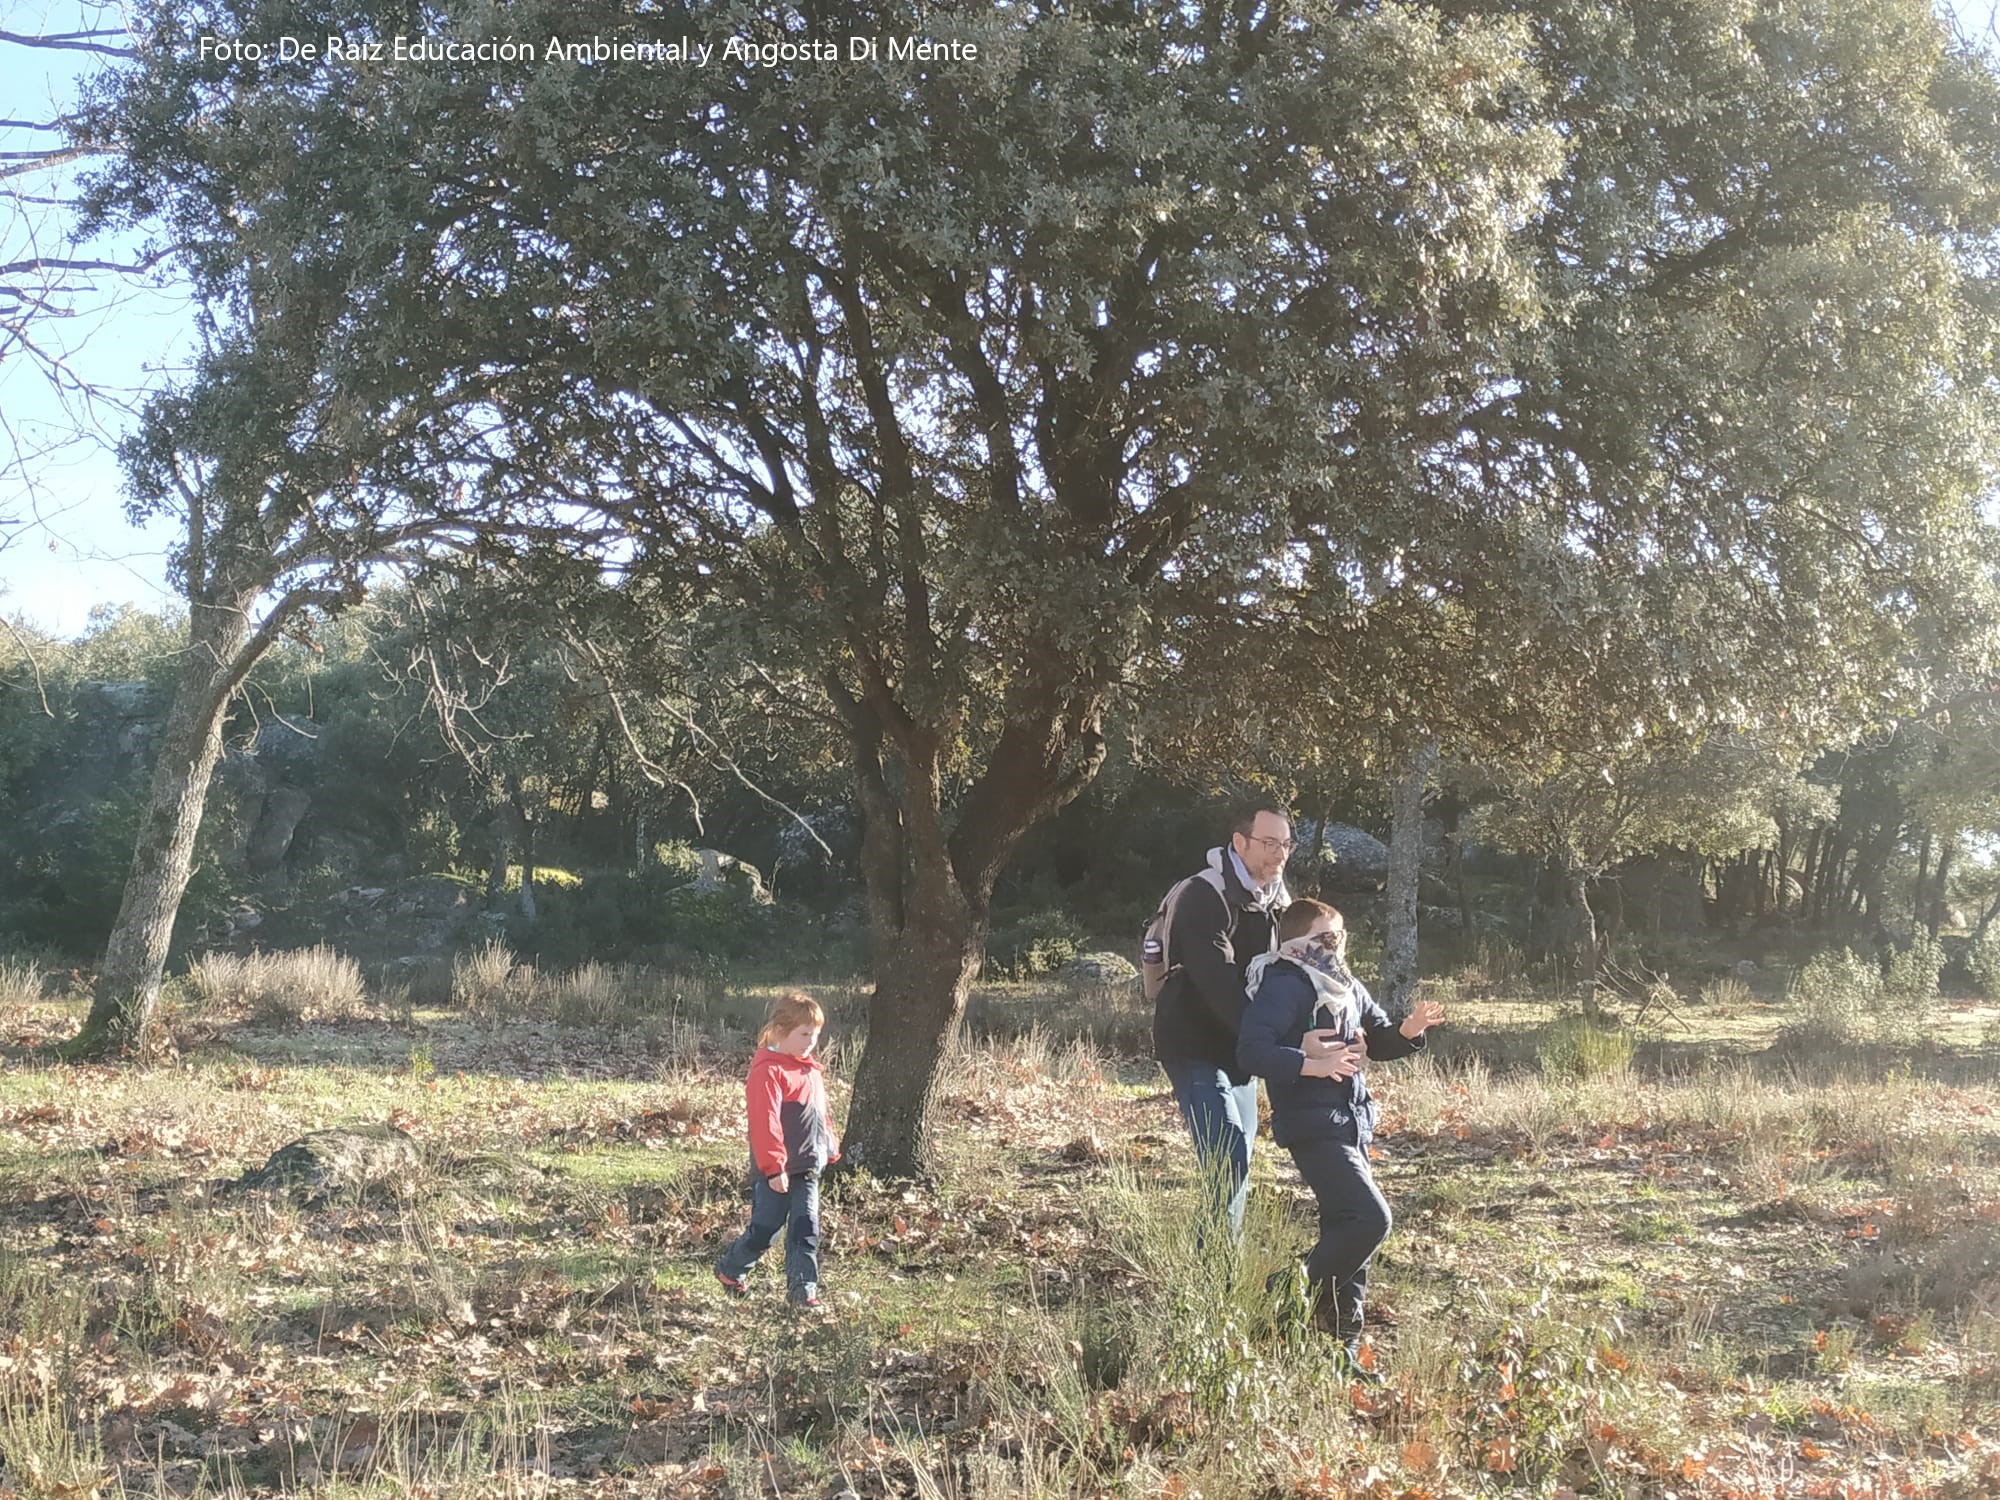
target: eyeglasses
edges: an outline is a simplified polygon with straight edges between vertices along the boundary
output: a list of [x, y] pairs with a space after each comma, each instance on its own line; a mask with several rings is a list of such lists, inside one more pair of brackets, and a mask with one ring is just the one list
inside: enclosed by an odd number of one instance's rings
[[1289, 839], [1281, 840], [1267, 836], [1245, 835], [1249, 841], [1262, 844], [1279, 853], [1288, 854], [1298, 847], [1297, 841]]

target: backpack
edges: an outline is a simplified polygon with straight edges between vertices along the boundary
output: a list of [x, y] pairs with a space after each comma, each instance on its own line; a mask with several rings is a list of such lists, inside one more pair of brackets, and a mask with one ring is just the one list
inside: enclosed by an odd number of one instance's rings
[[1215, 869], [1205, 869], [1178, 882], [1166, 893], [1157, 911], [1146, 925], [1143, 934], [1139, 967], [1143, 997], [1149, 1003], [1155, 1003], [1166, 982], [1179, 967], [1171, 963], [1168, 951], [1168, 936], [1180, 899], [1189, 886], [1197, 882], [1205, 882], [1226, 899], [1223, 876]]

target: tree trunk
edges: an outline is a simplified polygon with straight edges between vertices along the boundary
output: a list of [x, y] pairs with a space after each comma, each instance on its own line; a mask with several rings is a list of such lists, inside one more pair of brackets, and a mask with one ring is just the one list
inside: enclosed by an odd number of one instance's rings
[[535, 869], [537, 828], [526, 801], [518, 773], [508, 773], [505, 785], [514, 823], [518, 827], [523, 870], [518, 902], [519, 914], [527, 921], [533, 921], [539, 916], [534, 875]]
[[1570, 943], [1579, 976], [1583, 1011], [1587, 1019], [1596, 1022], [1603, 1018], [1598, 998], [1598, 956], [1595, 917], [1588, 899], [1588, 877], [1581, 865], [1567, 865], [1564, 872], [1565, 892], [1568, 909]]
[[519, 911], [522, 918], [531, 922], [538, 918], [538, 905], [535, 882], [536, 832], [533, 822], [523, 818], [522, 856], [523, 872], [518, 902]]
[[1977, 925], [1972, 936], [1972, 942], [1975, 947], [1983, 940], [1997, 917], [2000, 917], [2000, 894], [1996, 894], [1992, 901], [1988, 904]]
[[189, 645], [165, 724], [122, 900], [100, 965], [90, 1012], [81, 1031], [59, 1050], [67, 1058], [144, 1053], [149, 1049], [163, 977], [177, 916], [193, 870], [193, 856], [213, 772], [220, 755], [225, 712], [235, 677], [230, 667], [247, 634], [244, 611], [202, 605], [191, 612]]
[[1600, 894], [1607, 904], [1602, 925], [1602, 935], [1607, 948], [1615, 950], [1617, 943], [1625, 928], [1627, 918], [1623, 875], [1617, 875], [1605, 882]]
[[876, 984], [869, 1003], [869, 1038], [854, 1080], [851, 1108], [844, 1133], [849, 1162], [882, 1177], [919, 1176], [929, 1171], [938, 1091], [983, 954], [985, 929], [955, 889], [920, 895], [910, 908], [910, 920], [888, 952], [875, 954]]
[[1782, 917], [1788, 910], [1787, 889], [1793, 857], [1797, 847], [1797, 838], [1791, 825], [1781, 820], [1779, 824], [1779, 838], [1775, 858], [1775, 877], [1772, 889], [1772, 910]]
[[1927, 922], [1928, 931], [1933, 938], [1937, 937], [1943, 924], [1948, 904], [1948, 880], [1957, 850], [1957, 840], [1955, 836], [1941, 843], [1932, 883], [1932, 893]]
[[1432, 740], [1413, 752], [1393, 792], [1391, 835], [1385, 897], [1385, 942], [1382, 978], [1382, 1003], [1392, 1018], [1405, 1014], [1416, 990], [1418, 951], [1418, 911], [1423, 829], [1423, 796], [1427, 779], [1438, 758], [1438, 742]]
[[1889, 862], [1901, 833], [1901, 824], [1890, 824], [1884, 826], [1868, 844], [1864, 855], [1857, 858], [1853, 888], [1863, 913], [1868, 921], [1879, 925], [1887, 919], [1888, 910], [1887, 875]]
[[1464, 841], [1461, 829], [1464, 812], [1462, 800], [1456, 792], [1446, 792], [1439, 800], [1438, 807], [1445, 843], [1445, 880], [1459, 911], [1459, 931], [1468, 940], [1473, 936], [1473, 919], [1465, 873]]
[[855, 1080], [844, 1139], [845, 1160], [882, 1177], [919, 1176], [931, 1171], [935, 1102], [983, 956], [991, 892], [1024, 832], [1072, 801], [1101, 770], [1105, 752], [1097, 699], [1053, 705], [1046, 700], [1003, 730], [983, 773], [960, 801], [957, 826], [948, 830], [944, 814], [944, 757], [942, 737], [871, 698], [856, 698], [834, 679], [829, 690], [849, 724], [862, 826], [861, 860], [866, 889], [875, 987], [870, 999], [868, 1040]]
[[503, 801], [494, 808], [490, 826], [492, 841], [486, 899], [488, 909], [497, 911], [502, 904], [518, 839], [518, 818], [511, 801]]
[[1930, 830], [1925, 830], [1920, 841], [1915, 882], [1912, 899], [1912, 914], [1914, 923], [1925, 922], [1928, 906], [1932, 837]]

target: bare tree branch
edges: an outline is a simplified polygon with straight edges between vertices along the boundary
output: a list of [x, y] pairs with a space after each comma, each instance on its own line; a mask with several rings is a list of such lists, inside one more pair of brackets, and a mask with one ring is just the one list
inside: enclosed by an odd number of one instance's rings
[[0, 41], [38, 50], [65, 51], [80, 51], [127, 59], [137, 54], [131, 45], [118, 46], [99, 42], [94, 38], [129, 35], [123, 28], [103, 28], [76, 32], [33, 35], [0, 30]]

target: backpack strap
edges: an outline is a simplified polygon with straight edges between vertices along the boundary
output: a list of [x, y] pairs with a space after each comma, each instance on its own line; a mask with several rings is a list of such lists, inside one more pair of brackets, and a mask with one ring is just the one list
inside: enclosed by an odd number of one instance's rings
[[1199, 881], [1209, 884], [1223, 901], [1226, 913], [1228, 902], [1226, 889], [1222, 875], [1214, 869], [1206, 868], [1176, 883], [1164, 899], [1156, 920], [1161, 941], [1162, 959], [1169, 977], [1176, 969], [1170, 950], [1170, 936], [1174, 918], [1181, 898], [1189, 886]]

